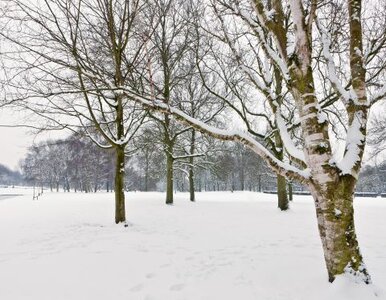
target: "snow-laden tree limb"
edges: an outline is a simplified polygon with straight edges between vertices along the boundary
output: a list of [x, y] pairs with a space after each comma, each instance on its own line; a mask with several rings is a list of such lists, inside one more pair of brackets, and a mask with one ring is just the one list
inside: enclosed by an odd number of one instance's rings
[[184, 159], [194, 157], [202, 157], [206, 155], [205, 153], [194, 153], [192, 154], [180, 155], [174, 156], [174, 155], [172, 156], [174, 160]]
[[345, 104], [349, 103], [350, 99], [356, 99], [356, 94], [346, 90], [341, 83], [340, 79], [338, 77], [335, 64], [334, 59], [330, 51], [331, 43], [331, 37], [322, 26], [323, 26], [317, 19], [317, 27], [321, 35], [321, 40], [323, 48], [323, 55], [326, 60], [327, 68], [327, 72], [328, 70], [327, 76], [331, 84], [335, 91], [339, 95], [343, 98]]
[[169, 106], [161, 100], [151, 100], [135, 93], [127, 89], [122, 89], [127, 97], [132, 100], [143, 105], [146, 108], [173, 115], [177, 120], [213, 137], [223, 140], [236, 141], [245, 145], [257, 154], [277, 173], [288, 178], [295, 180], [301, 183], [307, 183], [311, 177], [308, 169], [302, 170], [279, 160], [272, 155], [266, 148], [246, 133], [233, 130], [233, 131], [221, 129], [211, 126], [191, 117], [180, 110]]
[[353, 119], [347, 131], [345, 150], [342, 160], [338, 161], [337, 165], [341, 171], [341, 174], [344, 175], [348, 174], [353, 176], [357, 178], [359, 174], [355, 167], [357, 164], [361, 162], [361, 156], [363, 151], [363, 147], [365, 142], [365, 136], [362, 132], [365, 125], [366, 120], [364, 116], [362, 111], [359, 111], [354, 114]]
[[[282, 25], [267, 18], [266, 13], [269, 13], [264, 8], [264, 6], [260, 0], [252, 0], [255, 11], [257, 16], [257, 20], [252, 19], [249, 13], [241, 8], [238, 4], [228, 5], [224, 2], [221, 2], [222, 5], [229, 8], [245, 22], [249, 26], [261, 43], [266, 54], [275, 64], [281, 71], [285, 80], [289, 81], [289, 72], [286, 61], [287, 56], [286, 47], [286, 34]], [[276, 52], [269, 41], [272, 36], [279, 48], [279, 53]]]

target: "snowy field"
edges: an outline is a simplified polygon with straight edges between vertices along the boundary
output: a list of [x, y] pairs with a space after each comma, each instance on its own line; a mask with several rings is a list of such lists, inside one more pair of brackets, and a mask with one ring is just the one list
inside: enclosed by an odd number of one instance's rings
[[[269, 195], [245, 192], [235, 193], [197, 193], [197, 203], [189, 203], [187, 194], [177, 193], [174, 206], [164, 206], [164, 195], [160, 193], [127, 193], [127, 214], [130, 226], [126, 228], [113, 224], [113, 194], [46, 193], [37, 201], [32, 201], [32, 191], [25, 189], [0, 189], [0, 300], [78, 300], [171, 300], [175, 299], [204, 300], [299, 300], [386, 299], [386, 199], [358, 198], [355, 203], [358, 235], [364, 257], [373, 278], [374, 286], [369, 287], [341, 279], [334, 284], [328, 284], [314, 213], [312, 199], [308, 196], [296, 196], [289, 212], [280, 212], [276, 207], [275, 195]], [[24, 194], [12, 198], [9, 194]]]

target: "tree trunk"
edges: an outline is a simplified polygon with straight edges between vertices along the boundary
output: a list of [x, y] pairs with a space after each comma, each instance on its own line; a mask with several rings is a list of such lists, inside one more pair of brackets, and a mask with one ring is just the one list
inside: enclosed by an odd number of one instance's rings
[[[190, 201], [194, 202], [195, 200], [195, 195], [194, 176], [194, 158], [192, 155], [189, 159], [189, 165], [190, 163], [189, 170], [189, 187], [190, 197]], [[194, 130], [192, 130], [191, 142], [190, 147], [190, 154], [193, 155], [195, 150], [195, 134], [196, 134]]]
[[[170, 205], [173, 204], [173, 159], [172, 152], [168, 152], [167, 150], [166, 154], [167, 162], [167, 167], [166, 165], [167, 170], [166, 183], [166, 204]], [[170, 145], [168, 145], [168, 150], [170, 147]]]
[[325, 192], [312, 187], [312, 192], [315, 202], [318, 225], [323, 247], [325, 260], [329, 277], [329, 281], [333, 282], [337, 275], [348, 273], [353, 275], [366, 283], [371, 283], [371, 279], [362, 258], [359, 247], [354, 224], [354, 210], [353, 206], [354, 184], [352, 180], [342, 177], [337, 185], [330, 188]]
[[150, 161], [149, 156], [149, 149], [146, 148], [145, 151], [145, 174], [144, 191], [147, 192], [148, 192], [149, 188], [148, 186], [149, 176]]
[[189, 172], [189, 187], [190, 197], [190, 201], [194, 202], [195, 200], [195, 193], [194, 178], [194, 174], [193, 167], [190, 167]]
[[147, 192], [148, 192], [148, 174], [146, 170], [144, 181], [145, 181], [144, 186], [144, 191]]
[[241, 154], [240, 163], [239, 176], [240, 174], [240, 190], [243, 191], [245, 190], [245, 171], [244, 154], [244, 149]]
[[288, 195], [289, 201], [293, 201], [293, 189], [292, 182], [288, 182]]
[[[277, 190], [278, 206], [280, 210], [285, 211], [289, 209], [289, 203], [287, 195], [286, 184], [287, 184], [286, 179], [286, 178], [278, 174], [277, 177]], [[275, 137], [275, 146], [279, 149], [283, 149], [283, 142], [280, 136], [279, 132], [276, 132]], [[284, 158], [284, 154], [283, 150], [281, 150], [276, 152], [276, 158], [280, 160], [282, 162]]]
[[127, 221], [126, 220], [125, 205], [124, 182], [125, 156], [124, 151], [124, 147], [116, 146], [116, 155], [115, 178], [115, 222], [116, 224]]
[[289, 207], [289, 203], [287, 195], [286, 186], [286, 178], [282, 176], [278, 175], [277, 176], [277, 191], [278, 203], [278, 207], [283, 211], [287, 210]]

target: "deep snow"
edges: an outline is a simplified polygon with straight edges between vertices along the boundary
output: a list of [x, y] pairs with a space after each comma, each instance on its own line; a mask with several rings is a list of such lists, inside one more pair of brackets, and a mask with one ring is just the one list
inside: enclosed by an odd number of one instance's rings
[[[32, 201], [32, 190], [0, 189], [0, 194], [25, 194], [14, 198], [0, 199], [0, 300], [99, 300], [115, 299], [136, 300], [171, 299], [212, 300], [261, 300], [315, 300], [319, 299], [344, 300], [386, 299], [385, 292], [376, 287], [386, 287], [386, 199], [358, 198], [355, 202], [357, 227], [361, 248], [374, 283], [371, 287], [354, 283], [342, 278], [333, 284], [328, 283], [316, 223], [312, 200], [309, 196], [296, 196], [289, 212], [280, 212], [276, 207], [275, 195], [244, 192], [219, 192], [197, 193], [197, 203], [189, 203], [187, 194], [177, 192], [174, 206], [165, 206], [163, 193], [127, 193], [127, 212], [129, 227], [113, 224], [113, 194], [46, 193], [36, 201]], [[379, 295], [375, 299], [374, 291]]]

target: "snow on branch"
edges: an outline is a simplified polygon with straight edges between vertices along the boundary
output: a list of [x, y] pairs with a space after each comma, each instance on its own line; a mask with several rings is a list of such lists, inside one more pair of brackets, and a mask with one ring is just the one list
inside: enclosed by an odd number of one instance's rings
[[183, 168], [179, 167], [175, 167], [177, 166], [173, 167], [173, 170], [178, 170], [182, 172], [188, 177], [189, 176], [189, 172]]
[[283, 142], [284, 147], [290, 156], [304, 163], [305, 163], [305, 157], [303, 151], [297, 148], [293, 142], [287, 130], [285, 122], [281, 114], [281, 110], [279, 108], [276, 113], [276, 121], [277, 127], [279, 131], [280, 136]]
[[372, 98], [370, 99], [370, 103], [373, 104], [378, 101], [383, 99], [386, 98], [386, 84], [384, 84], [378, 91], [378, 92], [374, 94]]
[[331, 38], [322, 25], [318, 20], [316, 23], [319, 31], [321, 35], [321, 39], [323, 48], [323, 55], [326, 60], [328, 73], [327, 76], [332, 85], [334, 89], [343, 99], [346, 105], [350, 100], [350, 99], [354, 100], [354, 103], [357, 98], [356, 94], [352, 90], [348, 91], [344, 88], [339, 79], [337, 74], [336, 69], [335, 63], [332, 55], [330, 51], [331, 43]]
[[355, 177], [359, 176], [355, 170], [355, 166], [361, 161], [361, 154], [363, 151], [363, 147], [365, 140], [365, 136], [362, 132], [362, 129], [365, 125], [366, 121], [363, 115], [363, 111], [357, 111], [354, 115], [351, 123], [347, 131], [345, 151], [342, 161], [337, 162], [337, 165], [340, 170], [342, 175], [349, 174]]
[[308, 169], [303, 170], [284, 162], [280, 161], [261, 144], [254, 139], [247, 133], [233, 130], [231, 131], [217, 128], [204, 123], [186, 114], [180, 110], [166, 104], [161, 100], [151, 100], [135, 93], [127, 89], [122, 89], [127, 97], [131, 100], [141, 104], [143, 107], [165, 113], [171, 114], [179, 121], [194, 128], [199, 131], [207, 134], [215, 138], [223, 140], [236, 141], [243, 144], [260, 156], [270, 167], [274, 171], [279, 174], [288, 178], [293, 179], [301, 183], [306, 183], [310, 177], [310, 173]]
[[[255, 10], [259, 23], [252, 19], [248, 12], [246, 12], [239, 7], [240, 6], [235, 6], [234, 9], [237, 15], [239, 15], [253, 31], [261, 43], [265, 51], [267, 56], [272, 59], [276, 66], [280, 69], [284, 79], [288, 82], [290, 80], [289, 71], [286, 64], [285, 59], [285, 54], [283, 48], [282, 50], [278, 44], [279, 51], [280, 50], [281, 56], [273, 49], [268, 41], [270, 37], [272, 37], [272, 32], [269, 30], [267, 30], [268, 35], [265, 34], [263, 28], [266, 28], [266, 21], [267, 17], [259, 9], [255, 9]], [[256, 6], [260, 5], [258, 0], [256, 2]], [[273, 37], [277, 40], [276, 36]]]
[[308, 41], [307, 31], [305, 27], [305, 20], [304, 11], [301, 0], [290, 0], [289, 3], [291, 11], [292, 17], [295, 27], [295, 34], [296, 46], [298, 49], [302, 49], [302, 51], [299, 51], [299, 57], [302, 61], [302, 71], [306, 73], [306, 69], [310, 64], [310, 56], [308, 52], [304, 50], [308, 48]]
[[206, 155], [203, 153], [192, 153], [194, 154], [181, 155], [177, 156], [173, 156], [173, 159], [176, 160], [189, 158], [194, 157], [192, 158], [197, 157], [201, 157]]
[[[223, 31], [225, 40], [233, 54], [240, 69], [247, 75], [250, 80], [256, 87], [256, 88], [265, 93], [272, 93], [269, 88], [250, 68], [246, 66], [245, 62], [243, 61], [242, 54], [238, 51], [234, 41], [230, 38], [227, 32], [226, 28], [225, 21], [221, 15], [222, 14], [218, 13], [217, 9], [215, 9], [216, 15], [220, 22], [222, 30]], [[264, 74], [265, 79], [269, 77], [268, 75]], [[270, 83], [273, 80], [271, 78], [269, 81], [265, 81]], [[271, 95], [272, 98], [274, 98], [274, 95]]]

